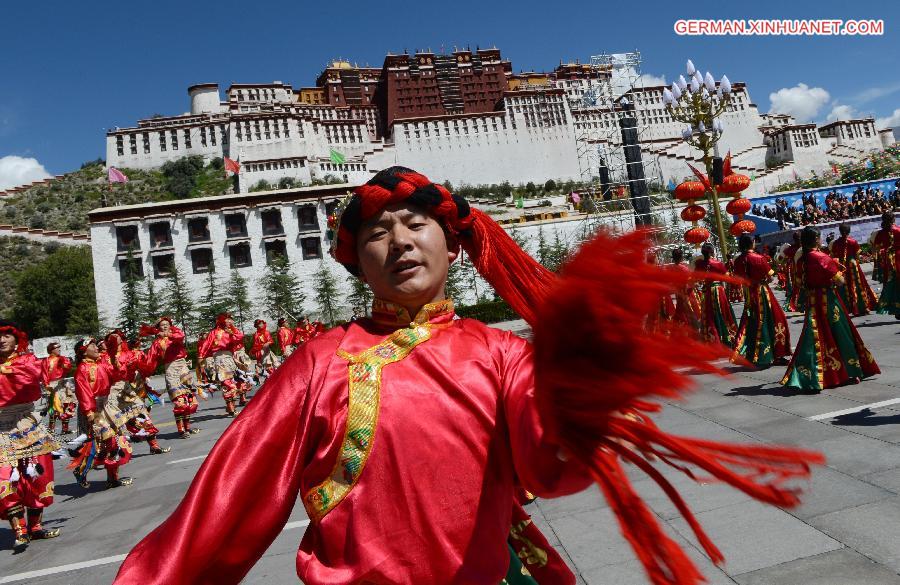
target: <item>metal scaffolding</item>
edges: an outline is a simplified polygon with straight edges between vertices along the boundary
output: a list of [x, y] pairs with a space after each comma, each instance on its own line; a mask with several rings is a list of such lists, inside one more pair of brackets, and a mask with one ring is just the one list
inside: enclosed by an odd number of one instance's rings
[[583, 209], [588, 213], [586, 221], [588, 233], [602, 226], [622, 232], [634, 229], [637, 224], [651, 229], [657, 253], [662, 256], [667, 250], [681, 245], [681, 222], [673, 201], [666, 193], [657, 156], [643, 146], [650, 130], [642, 122], [642, 111], [647, 105], [641, 69], [640, 52], [592, 55], [587, 88], [579, 100], [570, 100], [574, 121], [576, 148], [583, 187]]

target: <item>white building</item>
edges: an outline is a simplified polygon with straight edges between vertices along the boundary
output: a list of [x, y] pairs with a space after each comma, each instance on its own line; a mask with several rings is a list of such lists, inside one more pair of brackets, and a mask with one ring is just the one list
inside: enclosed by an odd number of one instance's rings
[[[378, 83], [371, 75], [362, 82], [367, 98], [362, 104], [327, 103], [337, 80], [329, 78], [329, 88], [304, 88], [297, 90], [279, 81], [268, 84], [235, 84], [228, 88], [223, 102], [217, 84], [202, 84], [189, 87], [190, 114], [141, 120], [134, 128], [117, 128], [107, 133], [107, 164], [129, 168], [154, 168], [187, 155], [200, 155], [207, 159], [224, 156], [240, 161], [239, 190], [244, 192], [263, 179], [273, 185], [286, 176], [305, 184], [331, 177], [350, 183], [362, 182], [379, 170], [395, 164], [410, 166], [440, 181], [476, 185], [581, 178], [576, 142], [587, 133], [607, 133], [607, 148], [622, 147], [615, 113], [592, 106], [584, 98], [597, 89], [604, 76], [551, 80], [552, 74], [510, 75], [495, 111], [396, 118], [383, 132], [379, 126], [379, 107], [370, 97]], [[721, 119], [726, 129], [719, 144], [721, 154], [731, 150], [735, 170], [756, 176], [771, 186], [798, 175], [829, 170], [831, 162], [849, 162], [893, 144], [892, 129], [876, 129], [873, 119], [841, 121], [822, 126], [798, 125], [789, 115], [760, 113], [744, 83], [734, 83], [731, 103]], [[696, 162], [699, 153], [681, 140], [682, 124], [672, 119], [663, 102], [663, 85], [636, 89], [626, 94], [635, 107], [644, 157], [656, 160], [664, 182], [688, 175], [687, 162]]]
[[[267, 317], [273, 325], [277, 315], [266, 315], [261, 302], [258, 283], [271, 259], [277, 254], [285, 255], [306, 296], [305, 308], [308, 314], [317, 315], [313, 290], [313, 276], [323, 262], [332, 270], [342, 290], [341, 301], [349, 290], [349, 274], [329, 256], [326, 234], [327, 216], [352, 187], [348, 184], [311, 187], [103, 208], [90, 211], [90, 232], [97, 306], [101, 325], [114, 325], [125, 294], [122, 285], [131, 273], [157, 281], [156, 291], [164, 290], [175, 265], [186, 276], [194, 299], [201, 299], [211, 270], [219, 282], [224, 284], [234, 270], [247, 279], [253, 305], [252, 317]], [[508, 225], [530, 242], [529, 250], [536, 254], [538, 235], [541, 231], [549, 245], [559, 233], [560, 240], [570, 246], [580, 241], [587, 226], [585, 217], [558, 208], [554, 211], [511, 211], [517, 221]], [[621, 219], [609, 218], [612, 228], [624, 228]], [[475, 301], [473, 290], [460, 301], [464, 304]], [[343, 317], [351, 316], [348, 307]]]

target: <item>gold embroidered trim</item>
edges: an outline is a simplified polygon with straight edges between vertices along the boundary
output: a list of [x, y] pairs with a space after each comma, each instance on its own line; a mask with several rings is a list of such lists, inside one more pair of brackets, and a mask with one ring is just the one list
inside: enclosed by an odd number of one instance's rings
[[348, 373], [348, 403], [346, 428], [338, 458], [329, 477], [304, 495], [304, 505], [311, 519], [319, 521], [340, 503], [358, 482], [372, 449], [379, 415], [381, 376], [384, 367], [408, 356], [416, 346], [431, 338], [431, 329], [449, 326], [449, 324], [438, 325], [429, 323], [430, 318], [453, 311], [452, 301], [447, 300], [427, 305], [420, 310], [415, 319], [405, 328], [397, 330], [380, 343], [356, 355], [341, 349], [337, 349], [337, 355], [349, 362]]

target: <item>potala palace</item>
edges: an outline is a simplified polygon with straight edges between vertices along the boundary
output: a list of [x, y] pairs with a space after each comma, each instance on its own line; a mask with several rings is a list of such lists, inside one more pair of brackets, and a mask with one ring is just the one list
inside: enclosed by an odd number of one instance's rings
[[[587, 178], [592, 171], [579, 164], [578, 140], [592, 134], [594, 143], [622, 144], [614, 112], [589, 99], [592, 94], [616, 85], [616, 76], [626, 76], [623, 94], [635, 107], [644, 161], [652, 161], [662, 182], [687, 175], [686, 164], [697, 154], [681, 140], [682, 126], [668, 116], [662, 98], [664, 87], [628, 83], [627, 73], [610, 66], [577, 63], [561, 64], [550, 73], [514, 73], [511, 62], [495, 49], [457, 50], [445, 55], [428, 52], [386, 56], [382, 68], [357, 67], [346, 61], [334, 61], [317, 77], [315, 86], [295, 88], [285, 83], [233, 84], [222, 92], [217, 83], [190, 86], [190, 114], [140, 120], [135, 127], [113, 129], [107, 132], [107, 164], [117, 167], [151, 169], [189, 154], [208, 158], [227, 156], [240, 162], [239, 190], [244, 192], [263, 179], [274, 185], [285, 176], [306, 184], [329, 175], [352, 184], [363, 182], [376, 171], [395, 164], [410, 166], [437, 180], [470, 185]], [[733, 152], [733, 166], [774, 186], [783, 179], [830, 169], [830, 163], [845, 163], [894, 143], [891, 128], [876, 128], [873, 118], [838, 121], [823, 126], [796, 123], [789, 115], [760, 113], [745, 83], [733, 83], [733, 100], [722, 120], [726, 129], [719, 148]]]

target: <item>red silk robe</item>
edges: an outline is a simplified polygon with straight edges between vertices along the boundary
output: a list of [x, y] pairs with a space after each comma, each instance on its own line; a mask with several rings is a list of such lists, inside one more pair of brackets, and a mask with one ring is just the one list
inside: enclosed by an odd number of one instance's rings
[[164, 364], [168, 364], [178, 359], [187, 357], [187, 353], [185, 345], [185, 333], [177, 327], [171, 325], [168, 337], [156, 337], [154, 340], [148, 353], [148, 357], [156, 366], [161, 360]]
[[860, 247], [859, 243], [854, 239], [849, 237], [840, 237], [831, 244], [831, 255], [840, 265], [844, 283], [839, 290], [845, 303], [848, 314], [856, 316], [868, 314], [877, 304], [877, 299], [866, 278], [859, 264], [858, 258]]
[[198, 346], [198, 354], [201, 359], [212, 356], [216, 353], [222, 351], [232, 351], [239, 349], [238, 344], [242, 343], [244, 334], [233, 326], [227, 329], [217, 327], [211, 330]]
[[892, 225], [890, 230], [879, 229], [873, 241], [873, 246], [876, 251], [877, 257], [882, 269], [882, 278], [885, 283], [900, 270], [900, 226]]
[[40, 381], [42, 376], [43, 366], [42, 361], [32, 354], [17, 354], [5, 363], [0, 364], [0, 408], [12, 405], [38, 401], [41, 397]]
[[253, 358], [257, 360], [261, 360], [263, 355], [263, 350], [267, 343], [271, 346], [273, 340], [271, 335], [268, 331], [266, 326], [261, 330], [257, 330], [254, 334], [253, 345], [250, 353]]
[[747, 279], [748, 283], [745, 287], [745, 302], [735, 343], [735, 351], [731, 360], [739, 362], [744, 358], [757, 366], [770, 366], [774, 361], [791, 355], [789, 330], [785, 315], [766, 281], [774, 273], [766, 257], [751, 251], [740, 255], [734, 261], [734, 275]]
[[72, 363], [70, 359], [64, 356], [55, 356], [51, 355], [41, 361], [41, 381], [45, 386], [49, 386], [53, 382], [59, 380], [67, 375], [72, 370]]
[[116, 382], [129, 379], [129, 369], [121, 365], [117, 368], [111, 365], [108, 360], [102, 360], [94, 361], [86, 357], [77, 365], [75, 377], [75, 391], [78, 401], [79, 409], [86, 414], [96, 410], [96, 397], [109, 396], [111, 386]]
[[[579, 466], [559, 460], [556, 446], [545, 443], [534, 403], [533, 356], [529, 342], [471, 319], [454, 320], [452, 309], [417, 317], [417, 323], [431, 323], [431, 336], [398, 360], [383, 366], [378, 377], [371, 376], [352, 359], [388, 357], [381, 345], [390, 333], [409, 324], [408, 314], [391, 325], [364, 318], [331, 330], [300, 348], [277, 370], [217, 442], [175, 513], [134, 548], [120, 569], [116, 585], [148, 585], [168, 583], [217, 584], [238, 583], [279, 533], [299, 497], [313, 520], [303, 536], [297, 556], [297, 572], [304, 584], [397, 583], [496, 585], [503, 579], [509, 562], [507, 544], [517, 481], [537, 496], [558, 496], [584, 489], [591, 481]], [[317, 488], [336, 474], [348, 473], [349, 461], [339, 460], [345, 440], [367, 442], [373, 436], [370, 452], [353, 488], [322, 517]], [[355, 434], [345, 439], [348, 421], [348, 393], [380, 379], [377, 425], [372, 435]], [[170, 550], [165, 562], [159, 562], [159, 550]]]
[[[737, 323], [725, 288], [722, 283], [714, 280], [706, 279], [701, 284], [702, 289], [700, 318], [702, 334], [707, 341], [718, 342], [728, 346], [733, 345], [737, 329]], [[714, 258], [707, 260], [701, 257], [695, 261], [695, 270], [699, 272], [726, 275], [727, 271], [725, 264]]]
[[277, 333], [278, 342], [283, 354], [287, 347], [293, 345], [292, 341], [293, 341], [294, 332], [290, 328], [282, 326], [278, 328]]

